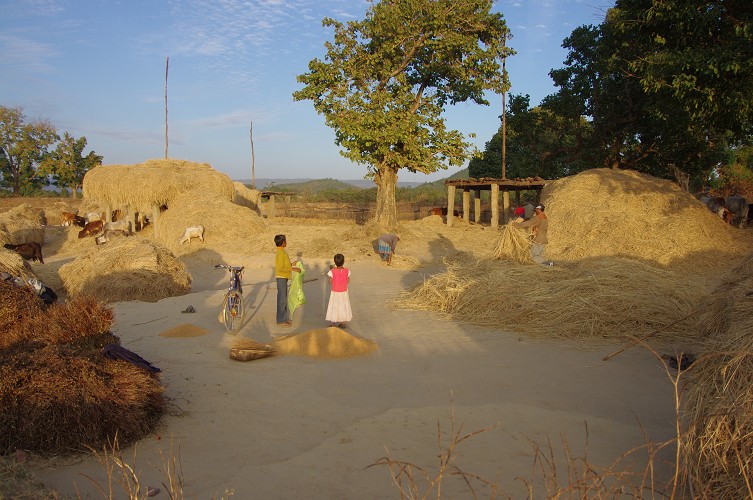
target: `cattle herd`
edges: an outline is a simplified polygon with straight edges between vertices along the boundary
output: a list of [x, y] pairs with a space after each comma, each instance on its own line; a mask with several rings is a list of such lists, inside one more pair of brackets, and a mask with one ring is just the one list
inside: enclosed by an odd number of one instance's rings
[[727, 197], [713, 197], [703, 193], [699, 198], [702, 203], [726, 222], [741, 228], [747, 227], [751, 211], [751, 207], [747, 199], [738, 195], [731, 195]]

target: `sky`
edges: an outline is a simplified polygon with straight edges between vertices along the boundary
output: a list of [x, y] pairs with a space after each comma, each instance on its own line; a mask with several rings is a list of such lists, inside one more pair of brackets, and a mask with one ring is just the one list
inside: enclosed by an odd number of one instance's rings
[[[307, 72], [309, 60], [325, 57], [325, 42], [332, 39], [332, 30], [321, 26], [325, 16], [344, 22], [363, 19], [370, 3], [359, 0], [0, 0], [0, 106], [21, 107], [27, 120], [50, 120], [61, 136], [66, 131], [75, 138], [86, 137], [89, 150], [103, 157], [104, 164], [133, 164], [165, 156], [165, 83], [167, 58], [168, 156], [207, 164], [237, 180], [254, 178], [305, 178], [362, 179], [367, 168], [343, 158], [334, 142], [334, 132], [314, 110], [312, 101], [294, 102], [292, 93], [302, 88], [295, 77]], [[508, 44], [518, 53], [505, 61], [514, 94], [529, 94], [532, 106], [556, 91], [547, 73], [562, 66], [567, 54], [560, 45], [576, 26], [600, 24], [614, 0], [495, 0], [493, 11], [502, 13], [513, 36]], [[465, 134], [481, 151], [500, 125], [502, 95], [490, 93], [488, 107], [466, 102], [445, 110], [446, 125]], [[399, 171], [399, 181], [427, 182], [445, 178], [463, 167], [453, 167], [428, 175]]]

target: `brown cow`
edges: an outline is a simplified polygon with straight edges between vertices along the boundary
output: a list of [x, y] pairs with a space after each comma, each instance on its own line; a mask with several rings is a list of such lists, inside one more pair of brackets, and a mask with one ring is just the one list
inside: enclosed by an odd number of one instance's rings
[[84, 227], [78, 234], [78, 238], [83, 238], [96, 235], [102, 232], [104, 227], [104, 222], [101, 220], [97, 220], [86, 223]]
[[[430, 209], [430, 215], [435, 215], [446, 216], [447, 214], [447, 207], [435, 207]], [[459, 217], [460, 215], [458, 210], [454, 210], [453, 213], [455, 217]]]
[[34, 242], [29, 242], [21, 244], [4, 244], [4, 248], [15, 251], [23, 258], [27, 260], [36, 260], [43, 264], [44, 263], [41, 250], [41, 244]]
[[61, 214], [61, 222], [62, 226], [69, 226], [73, 224], [77, 225], [81, 227], [84, 227], [86, 223], [85, 219], [73, 213], [63, 211]]

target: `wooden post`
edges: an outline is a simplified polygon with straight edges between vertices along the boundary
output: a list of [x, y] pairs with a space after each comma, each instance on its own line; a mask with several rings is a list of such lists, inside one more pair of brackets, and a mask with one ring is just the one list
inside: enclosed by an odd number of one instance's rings
[[270, 193], [269, 197], [269, 201], [267, 215], [268, 219], [272, 219], [275, 218], [275, 195]]
[[251, 151], [251, 155], [252, 163], [251, 161], [252, 179], [251, 188], [256, 190], [255, 183], [255, 161], [254, 154], [253, 131], [253, 126], [251, 121], [250, 126], [250, 135]]
[[[463, 219], [466, 223], [470, 221], [470, 190], [466, 188], [463, 190], [462, 197]], [[450, 212], [448, 209], [448, 219], [455, 212]]]
[[479, 224], [481, 216], [481, 190], [474, 190], [474, 222]]
[[447, 211], [448, 213], [446, 218], [448, 227], [451, 227], [453, 219], [452, 214], [454, 213], [455, 195], [455, 186], [451, 185], [448, 185], [448, 204]]
[[499, 184], [491, 184], [491, 227], [495, 229], [499, 227]]
[[510, 208], [509, 192], [506, 188], [503, 192], [503, 198], [502, 223], [507, 224], [509, 216]]
[[166, 58], [165, 79], [165, 159], [169, 158], [168, 157], [168, 77], [169, 61], [169, 57]]

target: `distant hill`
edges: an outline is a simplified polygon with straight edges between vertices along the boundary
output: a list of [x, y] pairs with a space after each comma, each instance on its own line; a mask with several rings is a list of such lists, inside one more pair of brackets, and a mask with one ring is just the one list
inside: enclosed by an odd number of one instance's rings
[[[322, 190], [351, 189], [352, 187], [363, 188], [371, 188], [376, 187], [372, 180], [360, 179], [343, 180], [327, 179], [299, 178], [294, 179], [276, 178], [256, 178], [255, 183], [257, 189], [268, 190], [273, 190], [269, 187], [274, 185], [274, 189], [297, 191], [295, 192], [303, 191], [316, 192]], [[468, 179], [468, 169], [466, 168], [446, 178], [431, 182], [426, 183], [420, 182], [406, 182], [398, 181], [397, 186], [403, 188], [412, 188], [421, 186], [432, 187], [438, 187], [444, 189], [444, 180], [464, 179]], [[239, 179], [238, 182], [251, 186], [251, 179]]]

